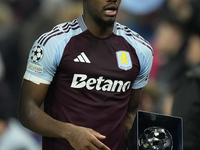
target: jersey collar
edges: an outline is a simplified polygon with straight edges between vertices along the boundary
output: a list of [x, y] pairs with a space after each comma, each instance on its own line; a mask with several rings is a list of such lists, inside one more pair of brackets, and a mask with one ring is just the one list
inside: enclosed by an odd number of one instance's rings
[[[84, 19], [83, 21], [83, 16], [82, 15], [78, 17], [77, 20], [83, 32], [87, 30], [88, 29], [86, 25], [85, 24]], [[117, 29], [117, 23], [115, 22], [114, 24], [113, 33], [116, 33]]]

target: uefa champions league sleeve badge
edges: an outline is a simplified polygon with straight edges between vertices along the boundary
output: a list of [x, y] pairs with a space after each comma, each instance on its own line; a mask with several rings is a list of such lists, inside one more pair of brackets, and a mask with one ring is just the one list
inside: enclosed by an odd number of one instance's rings
[[31, 56], [29, 57], [31, 57], [31, 61], [34, 63], [36, 63], [40, 61], [43, 57], [43, 55], [44, 55], [42, 46], [38, 45], [36, 45], [32, 48], [31, 52]]
[[130, 131], [128, 139], [128, 150], [183, 150], [183, 127], [182, 118], [174, 116], [168, 116], [156, 113], [145, 112], [143, 111], [138, 111], [134, 122], [131, 130]]

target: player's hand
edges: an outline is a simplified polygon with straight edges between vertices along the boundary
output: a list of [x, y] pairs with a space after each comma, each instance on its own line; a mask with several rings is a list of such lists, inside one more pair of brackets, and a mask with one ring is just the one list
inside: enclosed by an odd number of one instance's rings
[[74, 126], [70, 129], [73, 129], [68, 133], [68, 137], [67, 139], [70, 143], [72, 147], [76, 150], [111, 150], [107, 146], [98, 140], [99, 139], [105, 139], [106, 137], [95, 131], [89, 128], [82, 127], [78, 126]]

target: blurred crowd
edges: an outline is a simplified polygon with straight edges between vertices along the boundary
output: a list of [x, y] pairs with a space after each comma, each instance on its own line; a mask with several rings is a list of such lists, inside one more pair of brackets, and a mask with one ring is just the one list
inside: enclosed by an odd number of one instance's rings
[[[140, 110], [163, 113], [169, 115], [173, 115], [172, 110], [175, 109], [174, 103], [176, 94], [186, 73], [190, 71], [200, 64], [200, 0], [165, 0], [162, 5], [147, 13], [134, 13], [124, 7], [121, 8], [118, 16], [117, 21], [127, 26], [138, 33], [151, 43], [154, 50], [154, 59], [148, 85], [144, 88], [140, 105]], [[26, 67], [26, 63], [29, 52], [34, 41], [42, 34], [52, 29], [56, 24], [68, 21], [71, 21], [82, 14], [82, 0], [0, 0], [0, 99], [9, 104], [9, 112], [10, 116], [17, 119], [18, 99], [20, 91], [20, 87], [24, 72]]]

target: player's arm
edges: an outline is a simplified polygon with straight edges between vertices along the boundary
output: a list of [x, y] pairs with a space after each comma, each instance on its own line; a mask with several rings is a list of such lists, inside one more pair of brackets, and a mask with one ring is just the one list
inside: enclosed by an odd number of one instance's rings
[[128, 134], [133, 124], [136, 114], [137, 110], [138, 110], [139, 102], [140, 101], [142, 88], [138, 89], [132, 89], [132, 90], [128, 106], [128, 109], [126, 115], [125, 122], [126, 134], [128, 137]]
[[[21, 122], [24, 126], [37, 133], [46, 136], [54, 137], [58, 137], [60, 136], [59, 129], [58, 127], [54, 128], [58, 122], [43, 112], [40, 108], [40, 107], [44, 100], [49, 86], [48, 84], [39, 84], [39, 85], [27, 80], [23, 80], [20, 97], [19, 110], [19, 118]], [[49, 123], [51, 123], [51, 126], [47, 126], [45, 125]]]
[[138, 50], [137, 48], [138, 53], [137, 53], [139, 60], [140, 66], [140, 70], [136, 78], [132, 87], [132, 90], [129, 102], [128, 110], [126, 116], [125, 124], [126, 130], [126, 134], [128, 135], [134, 121], [141, 97], [142, 88], [147, 85], [149, 76], [151, 69], [153, 61], [153, 50], [150, 44], [145, 40], [141, 37], [140, 36], [140, 40], [138, 44]]
[[98, 140], [99, 139], [103, 139], [106, 137], [90, 129], [86, 128], [73, 125], [74, 124], [65, 123], [54, 119], [48, 115], [42, 110], [40, 108], [41, 104], [43, 103], [49, 87], [49, 85], [40, 83], [41, 84], [36, 84], [30, 81], [26, 80], [24, 80], [22, 84], [19, 107], [19, 118], [22, 124], [29, 129], [43, 136], [50, 137], [59, 138], [63, 138], [67, 139], [74, 148], [75, 149], [89, 149], [87, 148], [93, 149], [97, 149], [97, 148], [105, 150], [109, 150], [110, 149]]

